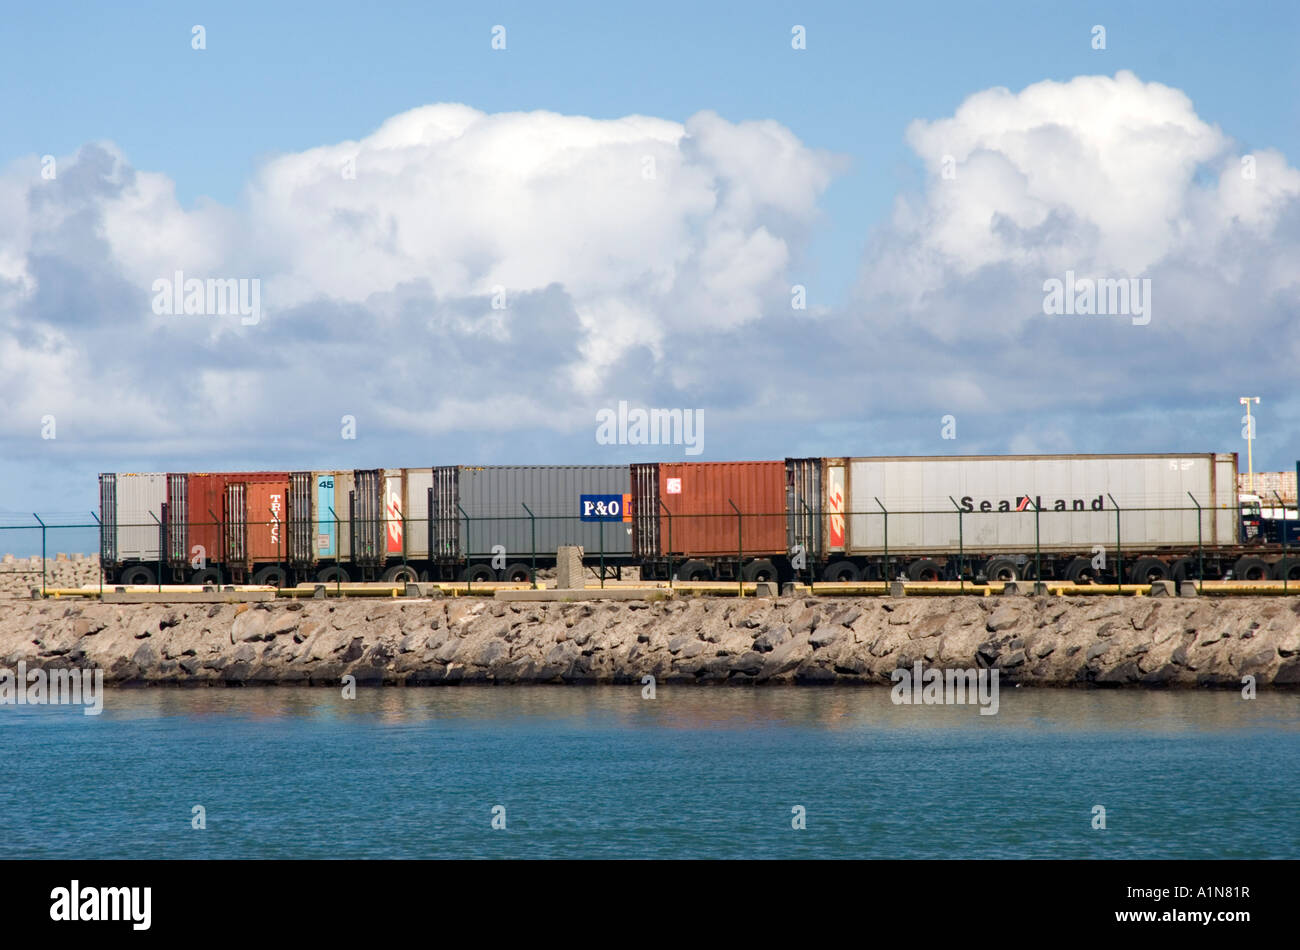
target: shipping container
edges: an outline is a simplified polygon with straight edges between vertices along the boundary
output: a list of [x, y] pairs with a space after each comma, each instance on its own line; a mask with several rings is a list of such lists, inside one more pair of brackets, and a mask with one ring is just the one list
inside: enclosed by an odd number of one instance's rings
[[101, 476], [101, 519], [104, 535], [102, 554], [106, 563], [122, 563], [134, 561], [155, 562], [159, 560], [163, 534], [162, 523], [167, 496], [167, 475], [163, 473], [108, 473]]
[[429, 557], [430, 543], [429, 497], [433, 482], [431, 468], [409, 468], [403, 470], [405, 486], [405, 520], [404, 531], [406, 560], [424, 560]]
[[641, 463], [633, 465], [635, 521], [636, 530], [635, 549], [639, 557], [735, 557], [743, 547], [744, 558], [785, 555], [787, 538], [787, 467], [785, 461], [755, 461], [751, 462]]
[[581, 545], [590, 561], [599, 557], [602, 548], [607, 559], [628, 561], [632, 552], [629, 467], [625, 465], [587, 465], [583, 466], [443, 466], [432, 470], [434, 543], [435, 555], [440, 559], [489, 558], [497, 546], [504, 548], [507, 561], [527, 561], [535, 553], [553, 558], [558, 546]]
[[[1205, 545], [1236, 544], [1239, 520], [1235, 454], [1159, 455], [1120, 455], [920, 457], [851, 458], [843, 465], [844, 495], [850, 499], [843, 550], [852, 556], [883, 553], [887, 526], [889, 553], [953, 554], [959, 550], [1033, 554], [1037, 538], [1043, 550], [1072, 550], [1083, 554], [1098, 545], [1114, 550], [1118, 514], [1125, 548], [1195, 547], [1198, 541], [1197, 503], [1205, 510], [1199, 517], [1200, 538]], [[827, 460], [826, 509], [835, 512], [834, 494], [840, 491], [835, 460]], [[835, 548], [835, 530], [828, 528], [829, 547]]]
[[317, 546], [316, 523], [313, 512], [317, 488], [315, 474], [309, 471], [289, 473], [286, 524], [286, 535], [289, 564], [297, 570], [311, 569], [317, 562]]
[[189, 518], [188, 489], [189, 479], [187, 473], [169, 473], [167, 477], [167, 496], [165, 520], [167, 524], [167, 562], [170, 567], [180, 569], [188, 568], [189, 556]]
[[286, 563], [287, 553], [284, 531], [288, 489], [288, 473], [277, 473], [279, 477], [261, 478], [242, 477], [247, 488], [248, 553], [253, 563]]
[[1280, 496], [1283, 503], [1292, 505], [1297, 503], [1297, 472], [1292, 470], [1277, 472], [1255, 472], [1253, 476], [1253, 493], [1251, 485], [1252, 481], [1249, 473], [1238, 473], [1238, 491], [1243, 494], [1252, 493], [1260, 497], [1264, 506], [1277, 505], [1277, 498], [1274, 493]]
[[383, 470], [356, 470], [348, 500], [350, 524], [350, 546], [352, 562], [361, 567], [375, 567], [383, 564], [386, 547], [385, 512], [385, 484]]

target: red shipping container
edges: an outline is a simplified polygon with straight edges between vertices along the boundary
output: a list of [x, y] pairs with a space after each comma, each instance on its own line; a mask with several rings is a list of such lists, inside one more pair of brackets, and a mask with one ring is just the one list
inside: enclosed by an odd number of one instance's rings
[[284, 562], [287, 558], [287, 542], [285, 532], [285, 524], [287, 517], [288, 473], [277, 473], [274, 477], [260, 478], [256, 480], [247, 479], [246, 500], [247, 545], [249, 559], [255, 563]]
[[[194, 546], [201, 546], [210, 567], [216, 561], [227, 562], [232, 560], [221, 521], [225, 518], [226, 494], [227, 486], [233, 483], [276, 486], [281, 496], [281, 521], [285, 520], [285, 494], [289, 475], [284, 472], [224, 472], [220, 473], [189, 473], [188, 478], [188, 541], [192, 557]], [[250, 513], [237, 513], [234, 519], [248, 521], [246, 545], [250, 545], [259, 531], [266, 532], [267, 525], [252, 523], [270, 521], [270, 512], [259, 515], [255, 511]], [[264, 558], [254, 553], [255, 559], [275, 561], [275, 556]], [[280, 537], [283, 546], [284, 534], [281, 526]]]
[[[660, 554], [678, 557], [734, 557], [742, 546], [745, 558], [786, 554], [786, 467], [784, 461], [660, 463], [658, 482]], [[669, 551], [669, 531], [664, 509], [673, 515], [671, 529], [673, 551]], [[744, 517], [740, 522], [730, 502], [734, 503]]]

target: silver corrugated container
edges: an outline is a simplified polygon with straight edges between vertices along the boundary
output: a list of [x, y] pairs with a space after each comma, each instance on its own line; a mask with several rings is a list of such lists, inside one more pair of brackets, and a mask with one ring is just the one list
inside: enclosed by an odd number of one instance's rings
[[162, 507], [167, 497], [167, 475], [163, 473], [116, 474], [115, 515], [116, 554], [119, 561], [155, 561], [159, 559], [160, 530], [158, 521], [162, 516]]
[[[507, 560], [527, 560], [533, 550], [532, 526], [524, 504], [536, 515], [536, 553], [553, 557], [559, 545], [581, 545], [588, 556], [597, 556], [603, 542], [605, 555], [630, 555], [632, 546], [630, 499], [630, 466], [594, 465], [588, 466], [458, 466], [455, 497], [446, 489], [451, 486], [445, 473], [457, 469], [451, 466], [434, 470], [441, 489], [435, 493], [434, 519], [439, 527], [439, 551], [458, 550], [461, 556], [490, 557], [495, 544], [505, 546]], [[602, 522], [580, 521], [582, 495], [619, 496], [618, 520]], [[471, 518], [468, 538], [464, 515], [456, 508], [457, 502]]]
[[[1042, 506], [1039, 527], [1042, 549], [1089, 551], [1098, 544], [1113, 554], [1116, 543], [1116, 502], [1121, 510], [1122, 543], [1125, 547], [1196, 546], [1198, 538], [1198, 517], [1193, 499], [1205, 509], [1199, 520], [1204, 545], [1236, 543], [1238, 522], [1236, 454], [918, 457], [855, 458], [846, 460], [847, 529], [843, 549], [852, 554], [874, 554], [884, 551], [886, 521], [880, 506], [888, 510], [888, 551], [957, 552], [960, 537], [967, 551], [1032, 553], [1035, 546], [1035, 504]], [[828, 467], [827, 491], [836, 483], [835, 473]], [[959, 529], [958, 505], [964, 509]], [[828, 500], [827, 511], [837, 508]]]

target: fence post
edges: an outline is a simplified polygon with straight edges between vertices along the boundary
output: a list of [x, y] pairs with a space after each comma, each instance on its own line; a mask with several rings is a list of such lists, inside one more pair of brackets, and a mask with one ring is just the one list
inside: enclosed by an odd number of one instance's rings
[[[1043, 582], [1041, 567], [1040, 521], [1040, 517], [1041, 509], [1037, 501], [1033, 500], [1035, 515], [1035, 576], [1034, 581], [1035, 585]], [[1028, 493], [1025, 498], [1029, 498]], [[1035, 586], [1035, 590], [1040, 589]]]
[[888, 512], [878, 498], [873, 497], [874, 501], [881, 509], [884, 514], [884, 531], [883, 535], [884, 547], [885, 570], [884, 570], [886, 585], [892, 580], [890, 569], [890, 565], [888, 547]]
[[44, 522], [37, 514], [33, 513], [33, 517], [37, 520], [41, 527], [42, 541], [42, 598], [46, 593], [46, 527]]
[[1202, 508], [1193, 494], [1189, 491], [1187, 493], [1196, 507], [1198, 519], [1198, 591], [1203, 593], [1203, 557], [1202, 536], [1203, 532], [1202, 521]]
[[1108, 491], [1107, 496], [1111, 501], [1115, 509], [1116, 513], [1117, 549], [1117, 593], [1122, 593], [1123, 575], [1122, 545], [1121, 522], [1121, 508], [1112, 495]]
[[530, 517], [531, 538], [531, 546], [532, 550], [530, 576], [532, 589], [537, 589], [536, 578], [536, 547], [535, 518], [534, 514], [526, 503], [520, 502], [525, 509]]
[[958, 503], [950, 495], [949, 497], [957, 511], [959, 524], [959, 558], [958, 571], [961, 591], [964, 593], [964, 541], [963, 518], [963, 511]]
[[670, 589], [672, 589], [674, 577], [673, 571], [672, 546], [672, 521], [673, 515], [661, 498], [658, 498], [659, 504], [667, 515], [668, 521], [668, 551], [669, 581]]
[[341, 544], [341, 523], [331, 505], [327, 507], [335, 523], [336, 528], [335, 545], [336, 571], [336, 596], [341, 597], [341, 577], [342, 567]]
[[1273, 493], [1281, 509], [1281, 518], [1280, 527], [1283, 555], [1281, 563], [1281, 570], [1283, 582], [1283, 593], [1286, 594], [1288, 589], [1288, 576], [1290, 568], [1288, 557], [1286, 510], [1285, 504], [1275, 489]]
[[104, 574], [103, 553], [103, 529], [102, 522], [98, 516], [92, 511], [91, 513], [98, 526], [100, 540], [99, 545], [100, 551], [99, 588], [100, 597], [102, 602]]
[[467, 588], [467, 594], [472, 590], [472, 574], [470, 558], [471, 541], [470, 536], [471, 521], [470, 517], [458, 500], [457, 507], [461, 514], [465, 517], [466, 523], [465, 544], [464, 542], [465, 558], [466, 564], [465, 569]]
[[161, 593], [161, 584], [163, 569], [163, 559], [165, 544], [164, 530], [162, 524], [157, 517], [150, 510], [149, 514], [159, 526], [159, 546], [158, 579], [158, 592]]
[[[277, 570], [284, 570], [281, 566], [281, 551], [282, 525], [281, 530], [276, 532], [277, 542], [277, 560], [276, 564]], [[273, 508], [268, 507], [268, 512], [272, 518], [271, 525], [275, 525], [275, 513]], [[285, 580], [287, 584], [287, 571]]]
[[738, 521], [738, 557], [737, 566], [738, 588], [738, 596], [743, 599], [743, 516], [738, 508], [729, 497], [728, 502], [737, 515]]
[[[218, 527], [220, 547], [224, 550], [225, 542], [225, 535], [224, 526], [218, 516], [209, 508], [209, 515], [214, 518], [213, 525]], [[222, 580], [221, 565], [223, 557], [223, 551], [219, 551], [215, 558], [217, 566], [216, 569], [218, 576], [218, 590], [222, 585]]]
[[[806, 546], [805, 555], [808, 573], [810, 595], [815, 593], [814, 578], [814, 554]], [[812, 538], [816, 535], [818, 526], [814, 518], [812, 510], [805, 500], [801, 496], [800, 501], [803, 505], [808, 516], [809, 529], [807, 535], [810, 545]]]

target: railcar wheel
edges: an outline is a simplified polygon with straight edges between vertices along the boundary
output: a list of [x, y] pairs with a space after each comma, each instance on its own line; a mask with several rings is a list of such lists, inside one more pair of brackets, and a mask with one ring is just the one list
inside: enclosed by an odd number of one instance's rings
[[757, 559], [744, 565], [742, 573], [744, 581], [755, 582], [777, 581], [777, 570], [772, 561], [767, 559]]
[[1272, 572], [1273, 579], [1281, 580], [1294, 581], [1300, 580], [1300, 559], [1294, 558], [1287, 558], [1278, 561], [1273, 565]]
[[1257, 581], [1267, 579], [1270, 574], [1270, 567], [1268, 563], [1260, 558], [1252, 556], [1243, 556], [1234, 563], [1233, 570], [1233, 579], [1238, 580]]
[[682, 581], [708, 581], [713, 579], [713, 573], [707, 562], [691, 559], [682, 564], [678, 571], [677, 580]]
[[476, 583], [490, 582], [496, 580], [496, 574], [488, 564], [480, 563], [469, 565], [461, 571], [461, 580]]
[[253, 574], [252, 583], [259, 586], [267, 585], [279, 588], [286, 586], [287, 578], [285, 570], [278, 566], [270, 565], [259, 569]]
[[823, 580], [829, 582], [856, 582], [861, 578], [856, 565], [846, 560], [830, 562], [823, 571]]
[[1091, 584], [1097, 582], [1099, 572], [1093, 567], [1091, 559], [1086, 557], [1074, 557], [1067, 565], [1065, 571], [1065, 580], [1075, 584]]
[[512, 582], [529, 582], [531, 578], [531, 569], [529, 564], [521, 562], [515, 562], [508, 565], [504, 572], [504, 580]]
[[395, 583], [415, 583], [418, 579], [418, 571], [409, 565], [399, 564], [388, 568], [381, 577], [384, 582]]
[[992, 558], [985, 567], [985, 574], [988, 581], [993, 582], [1007, 582], [1016, 581], [1022, 578], [1022, 573], [1016, 562], [1009, 558]]
[[1130, 581], [1135, 584], [1147, 584], [1166, 579], [1169, 575], [1169, 565], [1157, 558], [1151, 557], [1139, 557], [1130, 569]]
[[936, 561], [929, 559], [921, 559], [912, 562], [908, 565], [907, 574], [910, 580], [917, 582], [931, 582], [938, 581], [942, 574], [942, 568]]
[[157, 579], [153, 570], [143, 565], [136, 565], [124, 569], [121, 575], [120, 583], [125, 586], [149, 586], [157, 583]]

